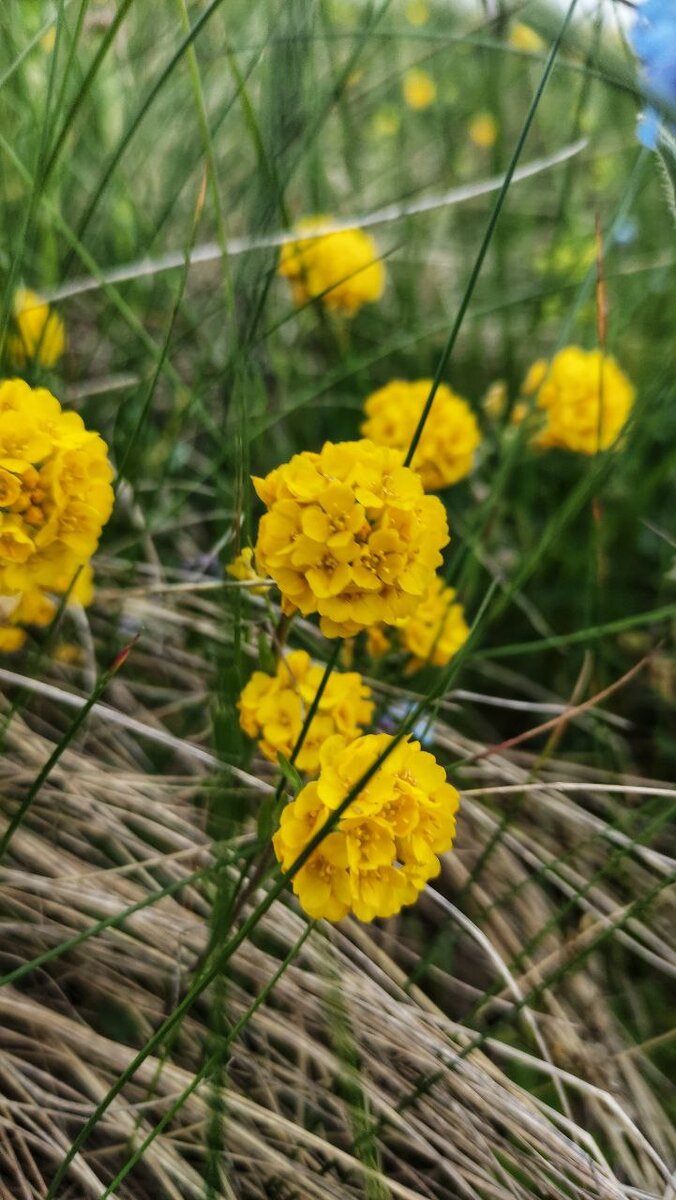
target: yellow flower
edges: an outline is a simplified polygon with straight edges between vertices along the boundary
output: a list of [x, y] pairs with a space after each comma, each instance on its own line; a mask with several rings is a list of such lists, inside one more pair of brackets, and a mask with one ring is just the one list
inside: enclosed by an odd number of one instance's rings
[[40, 39], [40, 46], [45, 54], [50, 54], [53, 52], [56, 40], [56, 28], [53, 24]]
[[62, 665], [71, 666], [80, 666], [84, 661], [84, 655], [81, 647], [74, 643], [61, 642], [54, 648], [53, 655], [54, 660]]
[[[112, 470], [108, 462], [106, 445], [97, 434], [87, 431], [79, 415], [63, 412], [57, 399], [43, 388], [31, 389], [24, 381], [17, 379], [0, 382], [0, 596], [39, 595], [44, 591], [66, 592], [79, 567], [85, 567], [76, 598], [85, 603], [92, 597], [91, 573], [85, 565], [97, 547], [100, 533], [113, 507]], [[37, 623], [27, 616], [27, 623]]]
[[331, 224], [331, 218], [327, 216], [316, 216], [302, 219], [296, 227], [297, 239], [282, 246], [278, 273], [290, 281], [294, 301], [301, 306], [312, 299], [319, 299], [328, 310], [351, 317], [365, 304], [380, 300], [385, 284], [385, 272], [374, 240], [358, 227], [324, 234], [313, 232]]
[[[440, 489], [455, 483], [468, 474], [473, 467], [476, 450], [480, 443], [480, 433], [475, 417], [466, 401], [442, 383], [437, 391], [413, 459], [413, 467], [419, 474], [426, 490]], [[405, 452], [410, 444], [432, 386], [431, 378], [412, 382], [395, 380], [370, 395], [365, 402], [366, 419], [360, 430], [376, 444], [393, 447]]]
[[410, 669], [415, 669], [429, 661], [432, 665], [443, 666], [449, 662], [468, 638], [469, 632], [462, 606], [456, 602], [454, 589], [444, 586], [443, 580], [438, 575], [427, 594], [417, 606], [412, 616], [399, 627], [398, 634], [403, 645], [413, 657]]
[[[245, 547], [225, 568], [227, 574], [238, 581], [253, 581], [259, 578], [255, 565], [253, 548]], [[246, 589], [255, 595], [264, 595], [270, 589], [268, 584]]]
[[498, 128], [497, 123], [493, 115], [487, 112], [477, 113], [471, 120], [468, 129], [470, 139], [475, 146], [482, 149], [489, 149], [495, 144], [498, 134]]
[[541, 359], [532, 366], [525, 380], [523, 390], [527, 394], [536, 393], [536, 404], [545, 414], [545, 424], [533, 443], [542, 448], [558, 447], [590, 455], [613, 446], [625, 425], [634, 402], [635, 394], [634, 387], [612, 357], [603, 355], [599, 350], [586, 351], [576, 346], [569, 346], [559, 352], [548, 365]]
[[427, 23], [429, 19], [430, 13], [429, 5], [423, 0], [410, 0], [405, 9], [405, 16], [407, 21], [412, 25], [417, 26], [421, 26]]
[[379, 626], [373, 626], [366, 631], [366, 648], [369, 656], [376, 659], [381, 657], [389, 651], [391, 647], [391, 643], [384, 630]]
[[420, 69], [411, 69], [404, 75], [403, 86], [403, 92], [405, 101], [409, 108], [416, 111], [424, 110], [434, 103], [437, 93], [436, 83], [428, 73]]
[[424, 495], [421, 480], [414, 470], [401, 466], [401, 452], [366, 440], [325, 445], [320, 453], [302, 452], [264, 479], [253, 479], [255, 488], [269, 511], [261, 519], [255, 552], [257, 565], [277, 582], [286, 612], [319, 613], [321, 630], [327, 637], [351, 636], [377, 623], [394, 624], [410, 614], [428, 589], [442, 560], [440, 551], [449, 539], [445, 510], [437, 498]]
[[51, 622], [56, 612], [57, 605], [37, 588], [12, 597], [6, 596], [0, 597], [0, 651], [11, 652], [21, 649], [26, 640], [25, 625], [46, 626]]
[[17, 330], [7, 338], [7, 348], [9, 356], [14, 366], [20, 369], [24, 367], [27, 361], [34, 361], [47, 368], [53, 367], [62, 356], [65, 346], [65, 335], [63, 322], [56, 312], [52, 311], [46, 301], [38, 294], [28, 289], [19, 288], [14, 299], [14, 322]]
[[509, 43], [511, 47], [517, 50], [529, 53], [537, 53], [543, 50], [545, 43], [538, 33], [528, 25], [520, 22], [516, 22], [512, 25], [509, 37]]
[[16, 652], [22, 648], [26, 640], [27, 635], [24, 630], [18, 627], [0, 623], [0, 653], [12, 653]]
[[504, 415], [507, 405], [508, 396], [506, 383], [502, 380], [498, 380], [491, 384], [487, 390], [482, 403], [483, 410], [491, 420], [498, 420]]
[[56, 603], [38, 589], [34, 589], [21, 594], [20, 600], [11, 617], [12, 622], [23, 625], [33, 625], [43, 627], [49, 625], [58, 609]]
[[[238, 701], [241, 728], [252, 738], [257, 738], [260, 750], [270, 761], [276, 761], [279, 753], [290, 758], [310, 706], [315, 698], [324, 674], [324, 667], [312, 661], [305, 650], [292, 651], [279, 661], [275, 676], [256, 670], [243, 690]], [[327, 738], [339, 733], [351, 738], [357, 737], [370, 722], [373, 711], [370, 690], [357, 672], [334, 672], [328, 680], [296, 761], [298, 770], [314, 774], [318, 769], [320, 750]]]
[[[449, 850], [453, 842], [459, 797], [455, 788], [447, 782], [444, 769], [415, 741], [408, 738], [395, 747], [292, 879], [293, 890], [310, 917], [340, 921], [351, 909], [362, 922], [394, 915], [405, 905], [414, 903], [421, 889], [440, 871], [439, 855]], [[305, 786], [283, 812], [279, 828], [273, 838], [274, 852], [285, 872], [330, 818], [394, 739], [388, 734], [365, 735], [352, 741], [339, 735], [329, 738], [321, 749], [319, 779]]]

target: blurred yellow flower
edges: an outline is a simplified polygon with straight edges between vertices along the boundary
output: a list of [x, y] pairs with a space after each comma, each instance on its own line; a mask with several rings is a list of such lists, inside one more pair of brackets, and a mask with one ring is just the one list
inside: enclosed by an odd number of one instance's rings
[[477, 113], [471, 120], [468, 129], [470, 139], [475, 146], [482, 149], [486, 149], [490, 148], [495, 144], [498, 134], [498, 128], [497, 123], [493, 115], [487, 112]]
[[374, 240], [362, 230], [356, 228], [312, 236], [312, 232], [332, 224], [329, 216], [316, 216], [303, 219], [296, 226], [297, 239], [282, 246], [278, 273], [289, 280], [294, 301], [300, 305], [317, 298], [328, 310], [347, 316], [353, 316], [364, 304], [374, 302], [381, 298], [385, 284], [385, 271]]
[[537, 53], [543, 50], [545, 45], [544, 41], [534, 29], [528, 25], [520, 22], [516, 22], [512, 24], [509, 37], [509, 43], [511, 47], [520, 51], [532, 53]]
[[[446, 586], [440, 577], [436, 576], [427, 593], [417, 605], [411, 616], [401, 621], [394, 631], [400, 644], [411, 656], [406, 669], [409, 674], [424, 665], [444, 666], [450, 661], [467, 639], [470, 632], [466, 622], [462, 605], [456, 601], [456, 590]], [[392, 647], [382, 627], [376, 626], [367, 632], [367, 650], [371, 657], [378, 658]]]
[[56, 41], [56, 26], [52, 24], [40, 40], [40, 46], [45, 54], [51, 54], [54, 49]]
[[400, 129], [401, 121], [398, 111], [394, 108], [383, 108], [376, 113], [373, 119], [372, 129], [375, 136], [382, 138], [388, 138], [396, 135]]
[[[252, 547], [244, 547], [239, 554], [225, 568], [227, 574], [239, 581], [256, 581], [259, 577], [255, 567], [254, 552]], [[246, 589], [256, 595], [264, 595], [269, 589], [269, 585], [263, 585]]]
[[420, 69], [410, 69], [405, 75], [403, 81], [403, 92], [405, 101], [409, 108], [416, 111], [424, 110], [434, 103], [437, 93], [436, 83], [428, 73]]
[[62, 665], [73, 666], [80, 666], [84, 661], [84, 656], [82, 648], [74, 643], [61, 642], [54, 648], [53, 655], [54, 660]]
[[406, 20], [413, 26], [420, 26], [424, 25], [428, 22], [430, 15], [430, 9], [425, 0], [410, 0], [406, 6], [405, 11]]
[[0, 623], [0, 653], [14, 653], [22, 648], [26, 640], [27, 635], [25, 631], [19, 627], [3, 623]]
[[[477, 421], [466, 401], [457, 395], [446, 385], [440, 383], [411, 464], [419, 474], [426, 490], [440, 489], [455, 483], [471, 472], [481, 438]], [[395, 380], [370, 395], [365, 402], [365, 419], [360, 431], [377, 444], [393, 447], [406, 453], [432, 387], [432, 379], [423, 379], [412, 382]]]
[[391, 642], [385, 632], [384, 628], [380, 626], [373, 626], [366, 631], [366, 649], [370, 657], [375, 658], [381, 657], [391, 649]]
[[[279, 663], [274, 676], [256, 670], [243, 690], [237, 704], [242, 729], [251, 737], [258, 739], [259, 748], [266, 758], [276, 762], [279, 753], [290, 758], [308, 710], [317, 693], [324, 674], [324, 666], [313, 662], [305, 650], [289, 652]], [[295, 763], [300, 771], [317, 773], [320, 749], [328, 737], [340, 733], [349, 738], [357, 737], [370, 722], [374, 706], [370, 699], [371, 692], [359, 673], [332, 671]]]
[[508, 397], [507, 386], [504, 380], [498, 380], [491, 384], [487, 390], [482, 402], [483, 409], [487, 416], [492, 420], [497, 420], [504, 415], [506, 410]]
[[590, 455], [613, 446], [625, 425], [634, 402], [635, 389], [612, 357], [603, 355], [599, 350], [587, 351], [576, 346], [569, 346], [559, 352], [550, 363], [540, 360], [533, 364], [526, 377], [522, 390], [525, 395], [535, 394], [537, 407], [543, 410], [546, 418], [544, 426], [534, 439], [534, 444], [542, 448], [558, 447]]
[[261, 519], [255, 552], [257, 565], [274, 579], [282, 595], [284, 612], [319, 613], [321, 630], [327, 637], [351, 636], [376, 623], [394, 624], [411, 613], [427, 590], [442, 559], [440, 551], [449, 539], [445, 510], [437, 497], [425, 496], [419, 474], [403, 466], [401, 452], [365, 441], [325, 444], [320, 453], [302, 452], [264, 478], [253, 478], [255, 489], [269, 511]]
[[[404, 905], [413, 904], [427, 882], [441, 871], [438, 856], [450, 849], [453, 841], [459, 797], [455, 788], [447, 782], [444, 768], [415, 741], [408, 738], [397, 745], [342, 814], [333, 831], [324, 838], [292, 879], [292, 887], [306, 913], [312, 918], [339, 921], [351, 911], [364, 922], [397, 914]], [[353, 740], [337, 735], [327, 740], [321, 750], [319, 779], [306, 785], [282, 813], [280, 827], [273, 838], [274, 852], [284, 871], [288, 869], [364, 775], [394, 740], [388, 734], [375, 734]]]
[[427, 594], [417, 606], [414, 613], [396, 630], [401, 642], [412, 656], [411, 669], [416, 669], [428, 662], [433, 665], [444, 666], [451, 660], [467, 639], [470, 631], [465, 619], [463, 607], [456, 600], [456, 590], [446, 586], [438, 575]]
[[7, 339], [7, 352], [14, 366], [20, 369], [24, 367], [27, 361], [34, 361], [43, 367], [50, 368], [56, 364], [64, 352], [65, 344], [65, 334], [63, 322], [56, 312], [52, 311], [46, 301], [38, 294], [28, 289], [20, 288], [15, 294], [13, 310], [15, 332], [10, 333]]

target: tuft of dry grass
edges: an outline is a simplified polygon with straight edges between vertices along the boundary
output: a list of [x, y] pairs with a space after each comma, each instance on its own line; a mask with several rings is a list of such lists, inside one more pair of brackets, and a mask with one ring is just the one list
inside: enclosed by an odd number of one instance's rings
[[[458, 766], [464, 792], [458, 844], [415, 912], [379, 927], [317, 925], [231, 1048], [223, 1094], [223, 1138], [212, 1195], [225, 1198], [489, 1198], [664, 1197], [676, 1140], [662, 1103], [666, 1083], [617, 1018], [608, 986], [607, 951], [618, 944], [637, 964], [668, 979], [676, 975], [674, 861], [659, 837], [643, 844], [617, 829], [616, 806], [658, 784], [578, 768], [552, 757], [543, 762], [523, 747], [501, 750], [459, 734], [445, 709], [430, 729], [434, 741]], [[118, 678], [77, 744], [67, 750], [18, 830], [0, 874], [2, 937], [0, 1008], [0, 1196], [5, 1200], [41, 1197], [82, 1124], [144, 1043], [184, 994], [208, 942], [216, 853], [205, 830], [206, 796], [215, 761], [200, 745], [205, 663], [196, 672], [183, 632], [199, 618], [203, 636], [218, 635], [217, 610], [203, 594], [131, 595], [125, 604], [148, 629], [128, 679]], [[288, 895], [272, 906], [254, 936], [240, 947], [227, 974], [193, 1007], [159, 1057], [150, 1056], [115, 1100], [72, 1165], [61, 1200], [101, 1197], [117, 1172], [192, 1082], [210, 1053], [215, 1004], [228, 1029], [249, 1010], [307, 926]], [[206, 1074], [114, 1192], [122, 1200], [202, 1197], [217, 1087]], [[0, 771], [3, 821], [8, 819], [67, 722], [79, 672], [52, 665], [33, 687], [25, 712], [11, 716]], [[266, 767], [260, 762], [236, 781], [254, 814], [265, 785]], [[252, 825], [226, 849], [242, 856], [254, 836]], [[7, 715], [17, 688], [4, 671], [2, 710]], [[436, 954], [419, 979], [420, 950], [436, 941]], [[56, 950], [104, 923], [92, 936], [56, 954]], [[51, 953], [55, 955], [22, 974], [23, 966]], [[175, 734], [176, 715], [193, 736]], [[151, 756], [161, 748], [161, 772]]]

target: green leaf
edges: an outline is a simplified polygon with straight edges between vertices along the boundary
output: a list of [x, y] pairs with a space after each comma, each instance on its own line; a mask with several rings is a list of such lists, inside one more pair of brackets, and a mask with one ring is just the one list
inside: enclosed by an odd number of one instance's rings
[[294, 796], [303, 788], [303, 781], [301, 776], [293, 764], [280, 752], [278, 755], [278, 764], [284, 776], [292, 789]]

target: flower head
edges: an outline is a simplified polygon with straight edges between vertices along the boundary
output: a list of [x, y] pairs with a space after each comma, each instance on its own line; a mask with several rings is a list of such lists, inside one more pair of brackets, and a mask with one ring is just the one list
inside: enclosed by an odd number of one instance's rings
[[481, 149], [489, 149], [495, 144], [498, 134], [497, 122], [492, 114], [488, 112], [479, 112], [471, 120], [469, 126], [469, 138], [475, 146]]
[[509, 43], [512, 48], [527, 53], [537, 53], [543, 50], [545, 43], [539, 34], [530, 26], [524, 23], [519, 22], [515, 22], [511, 28], [509, 36]]
[[427, 72], [416, 68], [406, 72], [403, 81], [403, 91], [406, 104], [414, 111], [424, 110], [434, 103], [437, 93], [436, 85], [433, 79]]
[[[275, 762], [280, 752], [288, 759], [291, 755], [309, 709], [316, 696], [324, 674], [324, 667], [312, 661], [306, 651], [298, 650], [290, 653], [278, 663], [275, 676], [259, 671], [255, 672], [243, 690], [238, 701], [241, 727], [250, 737], [257, 738], [261, 752], [269, 759]], [[353, 738], [358, 736], [369, 723], [373, 712], [370, 690], [357, 672], [334, 672], [330, 675], [296, 760], [299, 770], [314, 774], [318, 770], [320, 750], [327, 738], [337, 733]]]
[[[643, 73], [651, 90], [671, 107], [676, 108], [676, 7], [672, 0], [646, 0], [637, 10], [631, 36], [634, 49], [642, 63]], [[650, 149], [655, 149], [658, 145], [661, 117], [654, 108], [649, 107], [639, 123], [639, 137], [642, 143]], [[676, 128], [670, 123], [673, 133]]]
[[323, 234], [316, 232], [330, 223], [331, 218], [324, 215], [302, 219], [296, 227], [297, 239], [282, 246], [278, 273], [290, 281], [294, 301], [300, 305], [317, 298], [329, 310], [351, 317], [365, 304], [380, 300], [385, 284], [385, 272], [375, 243], [369, 235], [358, 228], [348, 229]]
[[15, 331], [10, 334], [7, 340], [8, 354], [14, 366], [20, 369], [24, 367], [27, 361], [34, 361], [47, 368], [53, 367], [63, 354], [65, 346], [65, 335], [63, 321], [39, 294], [24, 288], [19, 288], [15, 294], [13, 311]]
[[[481, 439], [477, 421], [467, 402], [441, 383], [438, 388], [411, 465], [419, 474], [426, 490], [440, 489], [457, 482], [472, 470], [476, 451]], [[379, 445], [390, 446], [405, 452], [412, 439], [432, 386], [431, 378], [411, 382], [395, 380], [370, 395], [365, 402], [366, 419], [361, 428], [364, 435]]]
[[635, 393], [633, 386], [612, 357], [603, 355], [599, 350], [586, 351], [576, 346], [569, 346], [558, 353], [549, 363], [540, 359], [530, 367], [522, 388], [524, 395], [535, 395], [537, 407], [545, 412], [545, 424], [533, 443], [542, 448], [558, 447], [590, 455], [613, 446], [626, 423], [634, 401]]
[[[361, 921], [394, 915], [404, 906], [414, 902], [427, 881], [440, 871], [438, 856], [452, 847], [459, 797], [455, 788], [447, 782], [444, 768], [413, 739], [399, 742], [343, 812], [332, 831], [322, 840], [293, 878], [293, 889], [309, 916], [337, 921], [352, 910]], [[283, 870], [288, 870], [302, 851], [394, 740], [389, 734], [375, 734], [351, 740], [338, 735], [327, 740], [321, 751], [319, 779], [305, 786], [283, 812], [280, 827], [273, 839], [274, 850]]]
[[112, 470], [107, 458], [107, 447], [98, 434], [88, 431], [78, 414], [63, 412], [57, 399], [43, 388], [32, 389], [20, 379], [0, 382], [0, 596], [34, 595], [43, 591], [67, 593], [77, 572], [81, 571], [72, 597], [85, 604], [91, 599], [91, 574], [85, 565], [95, 552], [102, 529], [113, 507]]
[[285, 612], [319, 613], [322, 632], [327, 636], [351, 636], [376, 623], [394, 624], [411, 613], [426, 591], [441, 560], [441, 550], [449, 540], [445, 511], [438, 498], [424, 495], [421, 480], [414, 470], [402, 466], [401, 452], [365, 441], [325, 444], [320, 453], [302, 452], [263, 479], [253, 478], [257, 493], [269, 510], [261, 519], [255, 552], [258, 566], [273, 578], [281, 591]]

